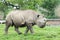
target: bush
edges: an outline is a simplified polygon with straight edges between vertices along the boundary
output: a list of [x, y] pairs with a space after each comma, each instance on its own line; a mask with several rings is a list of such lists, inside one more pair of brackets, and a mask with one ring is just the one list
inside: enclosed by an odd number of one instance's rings
[[[43, 10], [42, 13], [45, 14], [45, 16], [46, 18], [58, 18], [55, 16], [54, 10], [55, 6], [58, 4], [58, 2], [60, 2], [59, 0], [6, 0], [7, 2], [9, 2], [15, 5], [15, 4], [18, 4], [20, 7], [21, 10], [23, 10], [23, 9], [32, 9], [32, 10], [36, 10], [39, 9], [40, 7], [42, 7], [48, 10], [49, 12], [44, 12]], [[9, 9], [11, 9], [11, 7], [9, 7], [8, 6], [2, 3], [0, 4], [0, 8], [2, 11], [4, 10], [5, 13], [8, 13], [7, 11], [9, 11]], [[39, 5], [39, 8], [38, 8]], [[4, 9], [2, 10], [2, 9]], [[3, 4], [3, 5], [2, 4]]]

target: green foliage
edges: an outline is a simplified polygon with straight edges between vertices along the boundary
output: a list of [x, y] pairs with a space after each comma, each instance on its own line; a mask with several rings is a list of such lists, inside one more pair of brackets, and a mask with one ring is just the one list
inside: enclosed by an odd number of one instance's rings
[[[19, 5], [21, 10], [25, 10], [25, 9], [32, 9], [33, 10], [36, 10], [39, 9], [38, 6], [39, 5], [39, 7], [42, 7], [48, 10], [49, 12], [44, 12], [44, 11], [42, 11], [44, 15], [45, 14], [45, 16], [46, 18], [58, 18], [55, 16], [54, 9], [56, 5], [60, 2], [59, 0], [6, 0], [7, 2], [9, 2], [15, 5], [15, 4], [18, 4]], [[0, 10], [2, 10], [3, 11], [4, 9], [5, 13], [8, 13], [7, 11], [9, 11], [9, 9], [11, 9], [11, 7], [9, 7], [6, 5], [2, 3], [0, 3]], [[3, 4], [3, 5], [2, 4]], [[13, 8], [13, 7], [12, 8]]]
[[0, 3], [0, 10], [3, 11], [4, 9], [4, 4], [2, 3]]
[[4, 17], [3, 20], [6, 16], [6, 12], [7, 14], [8, 7], [1, 2], [0, 3], [0, 11], [4, 12]]
[[42, 7], [47, 9], [49, 12], [47, 14], [46, 12], [47, 18], [56, 18], [54, 11], [54, 9], [56, 6], [58, 2], [56, 1], [58, 0], [45, 0], [43, 4], [41, 5]]
[[31, 9], [35, 10], [36, 9], [35, 6], [37, 4], [41, 5], [43, 2], [43, 0], [15, 0], [17, 1], [13, 0], [6, 0], [13, 3], [13, 4], [17, 4], [16, 3], [20, 5], [20, 9]]

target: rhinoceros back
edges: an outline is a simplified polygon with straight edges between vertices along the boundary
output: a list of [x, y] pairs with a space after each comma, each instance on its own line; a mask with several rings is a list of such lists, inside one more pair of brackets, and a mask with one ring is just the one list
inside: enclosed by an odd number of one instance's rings
[[26, 23], [25, 22], [29, 23], [33, 23], [36, 19], [37, 13], [35, 11], [29, 10], [14, 10], [10, 12], [9, 12], [8, 16], [6, 18], [8, 21], [8, 18], [12, 19], [14, 23], [14, 24], [19, 25]]

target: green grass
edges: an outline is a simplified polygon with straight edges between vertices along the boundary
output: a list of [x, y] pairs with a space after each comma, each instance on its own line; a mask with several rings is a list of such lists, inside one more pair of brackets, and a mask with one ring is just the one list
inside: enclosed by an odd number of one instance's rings
[[44, 28], [40, 28], [37, 26], [33, 26], [34, 32], [34, 34], [31, 34], [29, 31], [25, 37], [24, 32], [26, 28], [22, 28], [18, 29], [24, 34], [19, 35], [14, 31], [14, 27], [10, 27], [9, 30], [8, 35], [4, 35], [4, 31], [5, 25], [4, 24], [0, 24], [0, 40], [60, 40], [60, 26], [47, 26]]

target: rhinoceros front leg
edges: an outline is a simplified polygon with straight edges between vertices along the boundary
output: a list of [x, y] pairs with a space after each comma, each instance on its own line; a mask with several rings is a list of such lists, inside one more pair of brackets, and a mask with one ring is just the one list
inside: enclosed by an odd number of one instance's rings
[[19, 27], [15, 26], [15, 31], [19, 34], [23, 34], [19, 31]]
[[25, 32], [26, 35], [29, 30], [30, 30], [30, 31], [33, 35], [33, 31], [32, 24], [27, 24], [27, 28]]
[[27, 26], [25, 33], [23, 34], [27, 34], [27, 33], [29, 30], [29, 28]]

